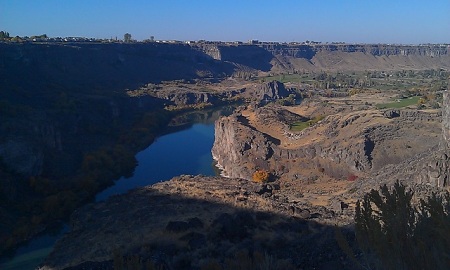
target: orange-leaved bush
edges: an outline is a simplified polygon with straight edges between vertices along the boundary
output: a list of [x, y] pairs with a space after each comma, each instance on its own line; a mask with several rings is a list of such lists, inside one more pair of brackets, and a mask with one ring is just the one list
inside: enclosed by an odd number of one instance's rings
[[258, 170], [254, 172], [252, 176], [253, 181], [261, 183], [267, 182], [269, 179], [269, 172], [268, 172], [265, 170]]

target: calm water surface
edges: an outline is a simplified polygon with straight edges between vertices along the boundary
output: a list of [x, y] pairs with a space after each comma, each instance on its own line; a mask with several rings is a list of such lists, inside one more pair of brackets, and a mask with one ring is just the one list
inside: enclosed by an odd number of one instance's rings
[[96, 195], [96, 201], [102, 201], [112, 195], [124, 193], [131, 189], [148, 185], [167, 180], [175, 176], [183, 174], [192, 174], [215, 175], [214, 165], [211, 153], [211, 149], [214, 141], [214, 124], [195, 124], [189, 129], [173, 133], [159, 138], [149, 147], [135, 156], [138, 161], [138, 165], [130, 179], [122, 178], [113, 186]]
[[[102, 201], [113, 195], [125, 193], [131, 189], [144, 186], [171, 179], [173, 177], [183, 174], [188, 174], [217, 175], [217, 170], [214, 166], [211, 151], [214, 140], [214, 120], [222, 113], [218, 112], [194, 124], [188, 128], [183, 130], [174, 132], [157, 138], [155, 142], [146, 149], [138, 153], [136, 157], [138, 164], [132, 177], [119, 179], [114, 185], [100, 193], [95, 197], [96, 201]], [[53, 235], [45, 235], [34, 239], [25, 246], [18, 249], [15, 256], [11, 259], [0, 262], [0, 269], [5, 270], [21, 269], [19, 270], [35, 269], [51, 251], [56, 241], [68, 230], [66, 226], [62, 231]]]

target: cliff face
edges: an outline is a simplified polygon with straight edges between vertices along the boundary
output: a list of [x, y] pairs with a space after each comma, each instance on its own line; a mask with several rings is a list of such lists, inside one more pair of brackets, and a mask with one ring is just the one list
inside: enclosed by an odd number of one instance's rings
[[79, 93], [120, 92], [126, 89], [135, 89], [147, 83], [167, 80], [205, 78], [223, 78], [231, 75], [238, 70], [250, 70], [254, 72], [282, 72], [300, 70], [371, 70], [450, 68], [449, 47], [435, 45], [423, 46], [371, 45], [318, 45], [314, 46], [300, 45], [209, 45], [159, 44], [155, 43], [147, 44], [16, 44], [0, 43], [0, 79], [3, 88], [0, 94], [0, 99], [12, 99], [23, 101], [29, 96], [35, 104], [43, 94], [52, 94], [67, 90], [75, 91]]
[[217, 161], [218, 165], [223, 171], [224, 175], [231, 177], [237, 177], [251, 180], [253, 173], [259, 169], [264, 169], [276, 175], [280, 175], [285, 173], [296, 174], [300, 168], [309, 169], [313, 169], [322, 168], [325, 172], [337, 178], [342, 178], [347, 176], [350, 172], [367, 171], [371, 169], [370, 156], [370, 150], [366, 149], [367, 145], [366, 141], [355, 142], [354, 145], [349, 148], [336, 147], [336, 145], [331, 147], [323, 147], [318, 144], [312, 144], [293, 149], [281, 148], [277, 139], [258, 131], [251, 127], [245, 124], [246, 120], [242, 116], [236, 115], [222, 118], [215, 123], [215, 141], [212, 150], [213, 158]]
[[273, 59], [273, 55], [269, 51], [264, 48], [256, 46], [248, 45], [217, 45], [206, 44], [202, 45], [195, 45], [195, 48], [203, 52], [213, 58], [225, 62], [229, 62], [237, 64], [239, 66], [246, 66], [243, 68], [250, 68], [255, 70], [264, 71], [268, 71], [272, 68], [271, 60]]
[[[411, 162], [421, 169], [420, 170], [416, 169], [418, 172], [411, 177], [415, 182], [420, 183], [430, 184], [437, 187], [443, 187], [450, 186], [450, 97], [447, 89], [443, 94], [442, 119], [442, 142], [438, 147], [430, 151], [425, 155], [419, 156]], [[411, 167], [411, 163], [406, 166], [406, 171]], [[449, 83], [448, 89], [450, 89], [450, 78]], [[410, 172], [403, 172], [407, 174]]]
[[450, 87], [450, 80], [449, 78], [449, 83], [448, 90], [443, 93], [443, 102], [442, 115], [443, 113], [442, 122], [442, 131], [443, 135], [444, 145], [447, 149], [450, 149], [450, 96], [448, 91], [449, 91]]
[[[342, 113], [328, 116], [313, 127], [299, 132], [290, 132], [289, 123], [304, 120], [289, 119], [285, 124], [286, 112], [276, 106], [270, 107], [256, 108], [253, 113], [238, 111], [233, 115], [217, 120], [215, 128], [216, 136], [212, 152], [215, 159], [223, 170], [224, 175], [249, 179], [256, 170], [263, 169], [268, 171], [277, 176], [282, 176], [290, 178], [307, 178], [312, 175], [307, 172], [324, 174], [337, 179], [345, 179], [352, 175], [368, 175], [382, 170], [390, 164], [398, 164], [419, 154], [438, 144], [439, 124], [435, 119], [441, 116], [437, 113], [426, 113], [414, 111], [395, 112], [389, 111], [382, 112], [376, 111]], [[271, 130], [278, 130], [275, 134]]]
[[344, 44], [304, 45], [278, 44], [244, 45], [221, 45], [205, 44], [196, 46], [197, 49], [217, 60], [232, 62], [240, 66], [249, 67], [259, 71], [270, 72], [279, 72], [307, 70], [317, 71], [324, 70], [354, 71], [365, 70], [428, 69], [450, 68], [449, 46], [441, 45], [422, 45], [418, 46], [373, 44], [374, 45]]
[[215, 122], [215, 141], [212, 150], [212, 157], [218, 162], [218, 166], [223, 170], [224, 175], [231, 177], [241, 178], [250, 180], [253, 172], [255, 171], [256, 163], [260, 164], [263, 168], [268, 168], [268, 159], [272, 157], [274, 145], [267, 137], [260, 133], [241, 123], [236, 115], [222, 118]]
[[[130, 98], [125, 95], [125, 89], [135, 89], [149, 82], [159, 82], [163, 80], [206, 78], [222, 78], [232, 75], [236, 70], [269, 71], [277, 70], [281, 71], [301, 69], [384, 69], [442, 68], [450, 67], [448, 47], [435, 45], [422, 46], [372, 45], [286, 45], [282, 44], [264, 45], [223, 45], [145, 44], [16, 44], [0, 43], [0, 79], [1, 85], [0, 98], [2, 118], [0, 128], [3, 136], [0, 140], [0, 155], [7, 166], [24, 175], [37, 175], [46, 170], [52, 170], [45, 158], [50, 156], [57, 157], [62, 153], [70, 153], [79, 149], [78, 137], [83, 139], [82, 149], [92, 149], [101, 141], [105, 141], [107, 137], [94, 130], [96, 126], [106, 127], [105, 123], [127, 123], [136, 113], [161, 107], [164, 98], [178, 105], [199, 103], [214, 103], [238, 94], [242, 91], [218, 93], [174, 91], [158, 92], [156, 98], [148, 97]], [[247, 97], [259, 100], [274, 99], [287, 96], [290, 92], [277, 82], [245, 89]], [[57, 161], [65, 160], [63, 168], [75, 163], [69, 155]], [[444, 127], [449, 130], [448, 121], [444, 121]], [[448, 112], [444, 112], [444, 118], [448, 118]]]
[[[70, 176], [77, 170], [85, 154], [117, 141], [117, 137], [123, 128], [132, 126], [136, 120], [136, 115], [142, 115], [147, 111], [158, 110], [162, 105], [161, 101], [149, 97], [130, 99], [122, 97], [105, 96], [89, 97], [69, 94], [67, 98], [60, 99], [65, 94], [59, 94], [55, 97], [46, 99], [36, 97], [36, 103], [40, 101], [42, 105], [33, 104], [31, 99], [27, 105], [10, 101], [2, 100], [2, 118], [0, 122], [0, 156], [1, 164], [23, 177], [38, 176], [43, 174], [57, 178]], [[67, 93], [61, 89], [62, 93]]]
[[449, 47], [436, 45], [420, 46], [374, 45], [317, 45], [313, 46], [303, 45], [216, 45], [206, 44], [202, 45], [164, 44], [153, 43], [149, 44], [16, 44], [0, 43], [0, 66], [1, 80], [4, 90], [0, 94], [0, 98], [11, 95], [18, 99], [23, 99], [18, 90], [50, 91], [60, 89], [70, 89], [83, 92], [135, 89], [146, 83], [167, 80], [203, 78], [221, 78], [232, 75], [236, 70], [271, 71], [289, 71], [305, 69], [345, 70], [378, 69], [417, 69], [450, 68]]
[[266, 101], [285, 98], [291, 94], [296, 95], [296, 92], [286, 88], [284, 84], [278, 81], [270, 81], [272, 82], [263, 83], [246, 88], [245, 91], [244, 96], [250, 99], [253, 99], [259, 101]]
[[[234, 68], [232, 64], [217, 61], [187, 45], [177, 44], [33, 44], [0, 43], [0, 112], [2, 116], [0, 122], [0, 158], [6, 166], [23, 175], [32, 176], [40, 175], [44, 171], [51, 171], [50, 175], [66, 174], [73, 171], [73, 164], [80, 164], [80, 158], [73, 158], [73, 152], [83, 152], [98, 148], [104, 142], [114, 140], [109, 129], [129, 127], [138, 115], [161, 108], [163, 101], [153, 97], [130, 98], [126, 94], [126, 89], [135, 89], [146, 83], [167, 80], [213, 77], [218, 78], [232, 74]], [[181, 93], [185, 96], [175, 98], [181, 102], [208, 101], [211, 97], [205, 94], [192, 94]], [[68, 168], [65, 172], [55, 173], [51, 161], [64, 163], [59, 168]]]
[[[442, 142], [438, 149], [429, 153], [428, 158], [420, 157], [417, 160], [424, 159], [423, 166], [422, 164], [423, 169], [418, 172], [414, 177], [415, 181], [419, 183], [429, 183], [434, 186], [441, 187], [450, 186], [450, 97], [447, 89], [443, 94], [442, 119]], [[448, 88], [450, 90], [450, 78]]]
[[448, 46], [440, 45], [422, 45], [418, 46], [400, 45], [378, 45], [374, 44], [360, 45], [345, 44], [315, 45], [298, 45], [276, 44], [271, 45], [262, 45], [260, 46], [275, 55], [280, 55], [289, 56], [297, 58], [304, 58], [311, 59], [317, 52], [339, 52], [352, 53], [359, 52], [376, 56], [391, 56], [396, 55], [407, 56], [411, 55], [418, 56], [424, 56], [431, 57], [444, 56], [449, 54], [449, 50]]
[[21, 88], [50, 88], [61, 87], [70, 89], [85, 90], [100, 89], [109, 91], [114, 90], [134, 89], [145, 83], [152, 82], [159, 82], [163, 80], [187, 79], [200, 78], [202, 73], [212, 77], [220, 77], [224, 74], [231, 74], [233, 68], [231, 64], [223, 63], [216, 61], [207, 55], [194, 49], [187, 45], [177, 44], [77, 44], [70, 45], [56, 44], [16, 44], [0, 43], [0, 69], [3, 85]]

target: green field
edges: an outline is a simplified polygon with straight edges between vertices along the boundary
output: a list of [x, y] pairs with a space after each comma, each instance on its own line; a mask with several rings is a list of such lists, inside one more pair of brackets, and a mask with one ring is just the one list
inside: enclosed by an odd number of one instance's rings
[[420, 97], [416, 96], [414, 97], [407, 98], [403, 99], [400, 99], [396, 101], [390, 103], [386, 103], [378, 104], [376, 105], [378, 109], [393, 108], [401, 108], [412, 105], [418, 104]]
[[301, 131], [306, 128], [312, 126], [313, 126], [320, 121], [326, 117], [322, 115], [321, 115], [319, 116], [318, 116], [313, 119], [308, 120], [306, 121], [302, 121], [294, 122], [294, 123], [290, 125], [290, 130], [293, 131]]
[[310, 122], [312, 121], [307, 121], [305, 122], [296, 122], [291, 125], [290, 128], [291, 131], [300, 131], [310, 126]]
[[257, 77], [260, 81], [270, 81], [277, 80], [284, 83], [288, 82], [292, 83], [307, 84], [315, 88], [322, 89], [338, 89], [342, 90], [357, 89], [369, 89], [385, 91], [387, 90], [408, 91], [413, 91], [417, 92], [424, 89], [434, 92], [446, 89], [447, 85], [448, 72], [439, 70], [426, 70], [422, 71], [383, 71], [337, 72], [307, 72], [284, 74], [270, 74], [269, 76]]
[[302, 74], [284, 74], [280, 75], [276, 75], [263, 77], [259, 78], [266, 82], [268, 81], [277, 80], [283, 83], [291, 82], [292, 83], [309, 83], [315, 81], [312, 77], [312, 75], [306, 74], [300, 75]]

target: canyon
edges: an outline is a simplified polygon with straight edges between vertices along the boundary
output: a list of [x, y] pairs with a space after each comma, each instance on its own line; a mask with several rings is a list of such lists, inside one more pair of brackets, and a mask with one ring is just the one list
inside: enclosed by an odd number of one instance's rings
[[[446, 183], [435, 180], [447, 175], [448, 161], [441, 156], [448, 152], [444, 138], [440, 110], [387, 109], [377, 110], [367, 108], [362, 94], [342, 102], [342, 98], [326, 98], [334, 105], [325, 105], [317, 100], [308, 100], [299, 105], [289, 106], [251, 104], [242, 106], [231, 115], [217, 120], [215, 124], [215, 141], [212, 151], [225, 177], [213, 177], [182, 175], [165, 182], [137, 189], [129, 194], [112, 198], [105, 202], [87, 205], [72, 216], [72, 231], [61, 240], [47, 259], [43, 269], [81, 269], [85, 267], [107, 267], [118, 262], [117, 256], [130, 259], [137, 255], [140, 260], [189, 269], [207, 265], [209, 260], [226, 263], [227, 258], [240, 258], [240, 251], [265, 252], [274, 256], [285, 269], [339, 267], [343, 269], [354, 269], [351, 263], [335, 241], [334, 226], [338, 225], [346, 236], [351, 239], [355, 201], [375, 186], [385, 183], [391, 185], [397, 180], [401, 180], [415, 191], [417, 198], [423, 198], [434, 192], [442, 192]], [[292, 132], [287, 123], [305, 118], [314, 110], [323, 111], [329, 110], [330, 115], [303, 131]], [[266, 183], [255, 182], [252, 174], [259, 169], [268, 170], [273, 178]], [[435, 173], [437, 167], [441, 174]]]
[[[135, 166], [134, 155], [153, 141], [175, 117], [186, 111], [238, 102], [245, 103], [231, 115], [216, 122], [216, 139], [212, 152], [225, 177], [181, 176], [165, 183], [143, 188], [100, 204], [86, 205], [72, 216], [72, 231], [62, 239], [45, 263], [44, 269], [62, 269], [87, 263], [110, 264], [113, 253], [119, 250], [125, 256], [134, 256], [136, 250], [147, 254], [141, 258], [146, 259], [167, 248], [147, 246], [159, 236], [171, 240], [168, 245], [178, 264], [189, 254], [193, 256], [189, 264], [197, 267], [206, 262], [198, 258], [212, 257], [220, 260], [242, 249], [267, 250], [281, 259], [288, 259], [282, 251], [276, 251], [282, 241], [287, 241], [290, 249], [314, 253], [314, 261], [298, 255], [294, 263], [314, 267], [326, 265], [329, 261], [348, 266], [335, 243], [330, 244], [334, 223], [346, 228], [351, 225], [355, 201], [372, 188], [398, 180], [417, 186], [425, 195], [448, 186], [449, 96], [443, 92], [442, 110], [429, 108], [380, 109], [375, 106], [395, 97], [392, 93], [372, 92], [336, 97], [306, 97], [301, 85], [261, 79], [286, 74], [333, 72], [404, 71], [438, 70], [445, 73], [450, 67], [449, 47], [442, 45], [405, 46], [401, 45], [354, 45], [344, 44], [300, 45], [278, 44], [242, 45], [206, 44], [62, 44], [0, 43], [0, 100], [2, 117], [0, 121], [0, 185], [1, 241], [7, 244], [1, 250], [13, 247], [45, 229], [51, 221], [66, 219], [77, 208], [86, 204], [98, 192], [123, 175], [130, 174]], [[263, 169], [271, 174], [270, 182], [259, 184], [252, 181], [253, 172]], [[299, 132], [291, 129], [293, 123], [308, 121], [317, 117], [317, 122]], [[215, 241], [214, 252], [227, 252], [222, 256], [213, 256], [201, 245]], [[290, 107], [276, 103], [291, 96], [302, 103]], [[133, 220], [137, 237], [126, 242]], [[234, 250], [221, 245], [229, 237], [237, 246]], [[113, 231], [116, 236], [115, 246], [105, 240]], [[234, 226], [247, 228], [243, 234], [232, 230]], [[128, 214], [118, 209], [126, 204], [131, 210]], [[303, 240], [293, 242], [290, 230]], [[138, 214], [152, 207], [152, 212], [147, 216]], [[175, 209], [188, 202], [184, 213]], [[174, 208], [166, 213], [163, 209], [167, 204]], [[95, 244], [83, 240], [92, 236]], [[31, 202], [36, 202], [32, 208], [24, 207]], [[269, 239], [267, 247], [261, 243]]]

